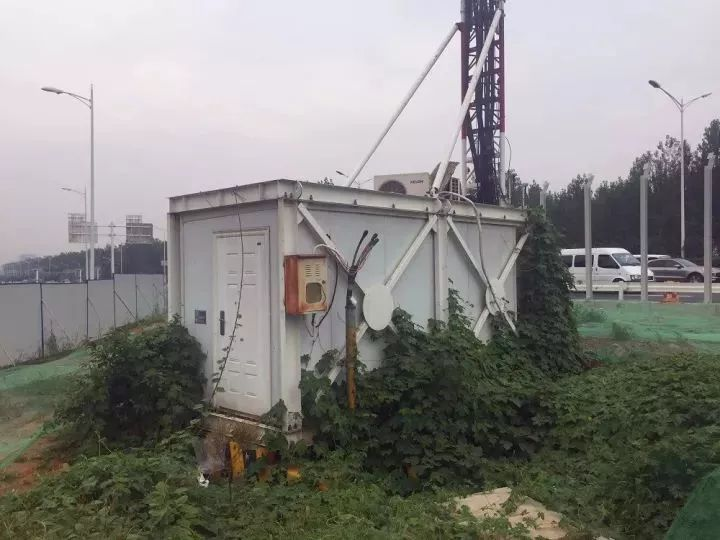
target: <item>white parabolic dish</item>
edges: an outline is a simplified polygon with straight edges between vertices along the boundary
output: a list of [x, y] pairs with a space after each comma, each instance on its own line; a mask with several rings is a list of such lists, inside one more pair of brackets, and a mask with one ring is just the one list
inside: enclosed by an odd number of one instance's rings
[[394, 301], [390, 289], [384, 285], [380, 284], [369, 286], [365, 293], [363, 303], [363, 316], [369, 327], [374, 330], [382, 330], [390, 324], [392, 315], [394, 308]]

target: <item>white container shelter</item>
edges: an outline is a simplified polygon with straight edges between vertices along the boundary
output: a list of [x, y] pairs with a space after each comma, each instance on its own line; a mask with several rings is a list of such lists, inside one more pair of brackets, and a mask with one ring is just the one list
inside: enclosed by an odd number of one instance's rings
[[[288, 409], [287, 431], [301, 428], [300, 381], [303, 355], [310, 355], [309, 368], [329, 349], [344, 350], [346, 272], [340, 264], [336, 275], [335, 255], [321, 243], [333, 248], [349, 261], [364, 229], [379, 235], [380, 240], [357, 277], [358, 333], [359, 360], [369, 368], [377, 365], [382, 355], [382, 343], [370, 340], [363, 312], [363, 294], [372, 287], [386, 286], [392, 297], [392, 304], [410, 313], [415, 322], [424, 327], [429, 319], [447, 320], [448, 290], [453, 287], [468, 304], [467, 311], [478, 337], [487, 338], [490, 333], [485, 271], [498, 301], [512, 314], [516, 309], [516, 282], [515, 263], [525, 239], [518, 234], [524, 223], [524, 213], [518, 209], [478, 205], [482, 226], [482, 262], [478, 226], [472, 206], [468, 203], [287, 180], [276, 180], [170, 198], [168, 221], [169, 315], [177, 314], [207, 354], [206, 377], [210, 380], [225, 352], [234, 320], [241, 281], [242, 290], [236, 335], [221, 382], [224, 391], [215, 394], [214, 405], [233, 416], [255, 421], [281, 399]], [[338, 279], [335, 300], [319, 328], [315, 327], [323, 315], [286, 315], [284, 298], [285, 280], [283, 260], [286, 255], [326, 253], [328, 301]], [[339, 369], [332, 376], [343, 375]]]

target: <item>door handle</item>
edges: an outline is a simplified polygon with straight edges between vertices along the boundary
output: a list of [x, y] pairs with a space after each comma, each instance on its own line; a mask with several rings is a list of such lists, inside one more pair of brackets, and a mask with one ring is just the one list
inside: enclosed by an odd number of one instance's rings
[[220, 314], [219, 320], [220, 326], [220, 335], [223, 336], [225, 335], [225, 311], [221, 309]]

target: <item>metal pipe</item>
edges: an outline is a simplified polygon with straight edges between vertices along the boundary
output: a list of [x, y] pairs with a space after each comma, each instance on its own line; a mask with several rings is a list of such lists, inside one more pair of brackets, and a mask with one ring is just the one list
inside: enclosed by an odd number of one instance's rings
[[96, 279], [95, 260], [95, 249], [96, 243], [95, 239], [96, 235], [95, 228], [95, 207], [94, 152], [94, 93], [93, 86], [91, 83], [90, 88], [89, 108], [90, 106], [90, 163], [91, 170], [90, 187], [90, 267], [91, 271], [89, 279]]
[[503, 197], [507, 197], [506, 188], [506, 180], [505, 157], [505, 133], [501, 131], [499, 138], [499, 164], [498, 179]]
[[715, 156], [713, 152], [708, 155], [708, 162], [704, 171], [704, 302], [709, 304], [712, 303], [712, 254], [713, 250], [712, 231], [712, 183], [713, 169], [715, 165]]
[[461, 139], [460, 176], [460, 193], [465, 196], [467, 187], [467, 139], [464, 133]]
[[[356, 370], [357, 348], [357, 332], [356, 309], [352, 299], [351, 284], [349, 281], [348, 286], [348, 299], [345, 307], [346, 329], [346, 379], [348, 407], [351, 411], [356, 409], [356, 382], [355, 378]], [[354, 286], [354, 277], [352, 284]]]
[[584, 192], [584, 221], [585, 243], [585, 274], [586, 300], [592, 300], [593, 296], [592, 281], [593, 264], [592, 249], [591, 214], [591, 190], [592, 176], [585, 179]]
[[648, 202], [648, 189], [649, 177], [651, 173], [651, 167], [650, 163], [645, 163], [643, 173], [640, 178], [640, 242], [641, 264], [641, 302], [648, 302], [648, 210], [647, 206]]
[[487, 57], [500, 21], [502, 17], [504, 2], [500, 0], [498, 9], [497, 9], [491, 24], [481, 52], [477, 60], [473, 76], [468, 86], [452, 136], [448, 149], [445, 155], [446, 156], [439, 169], [430, 191], [433, 196], [436, 196], [440, 188], [440, 183], [444, 177], [454, 150], [456, 142], [460, 134], [464, 123]]
[[351, 187], [365, 166], [377, 149], [414, 95], [450, 42], [455, 34], [458, 30], [458, 25], [454, 23], [449, 33], [443, 40], [435, 53], [409, 91], [402, 101], [400, 105], [389, 121], [369, 152], [357, 167], [350, 177], [347, 187]]

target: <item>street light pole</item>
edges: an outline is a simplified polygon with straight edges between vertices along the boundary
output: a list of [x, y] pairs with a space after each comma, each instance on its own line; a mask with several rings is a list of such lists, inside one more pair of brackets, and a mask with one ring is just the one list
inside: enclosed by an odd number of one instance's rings
[[96, 237], [95, 222], [95, 197], [94, 174], [94, 89], [92, 83], [90, 86], [90, 97], [88, 98], [53, 87], [42, 87], [41, 90], [59, 95], [63, 94], [71, 96], [89, 108], [90, 112], [90, 210], [90, 225], [89, 252], [90, 250], [89, 262], [90, 270], [87, 275], [88, 279], [96, 279], [95, 270], [95, 241]]
[[648, 83], [654, 88], [660, 90], [668, 96], [678, 108], [680, 112], [680, 124], [681, 138], [680, 142], [681, 162], [680, 188], [681, 194], [680, 198], [681, 206], [681, 257], [685, 258], [686, 223], [685, 216], [685, 165], [684, 144], [685, 140], [684, 135], [684, 114], [688, 107], [699, 100], [709, 97], [712, 93], [706, 93], [685, 102], [683, 97], [679, 100], [662, 87], [656, 80], [649, 80]]

